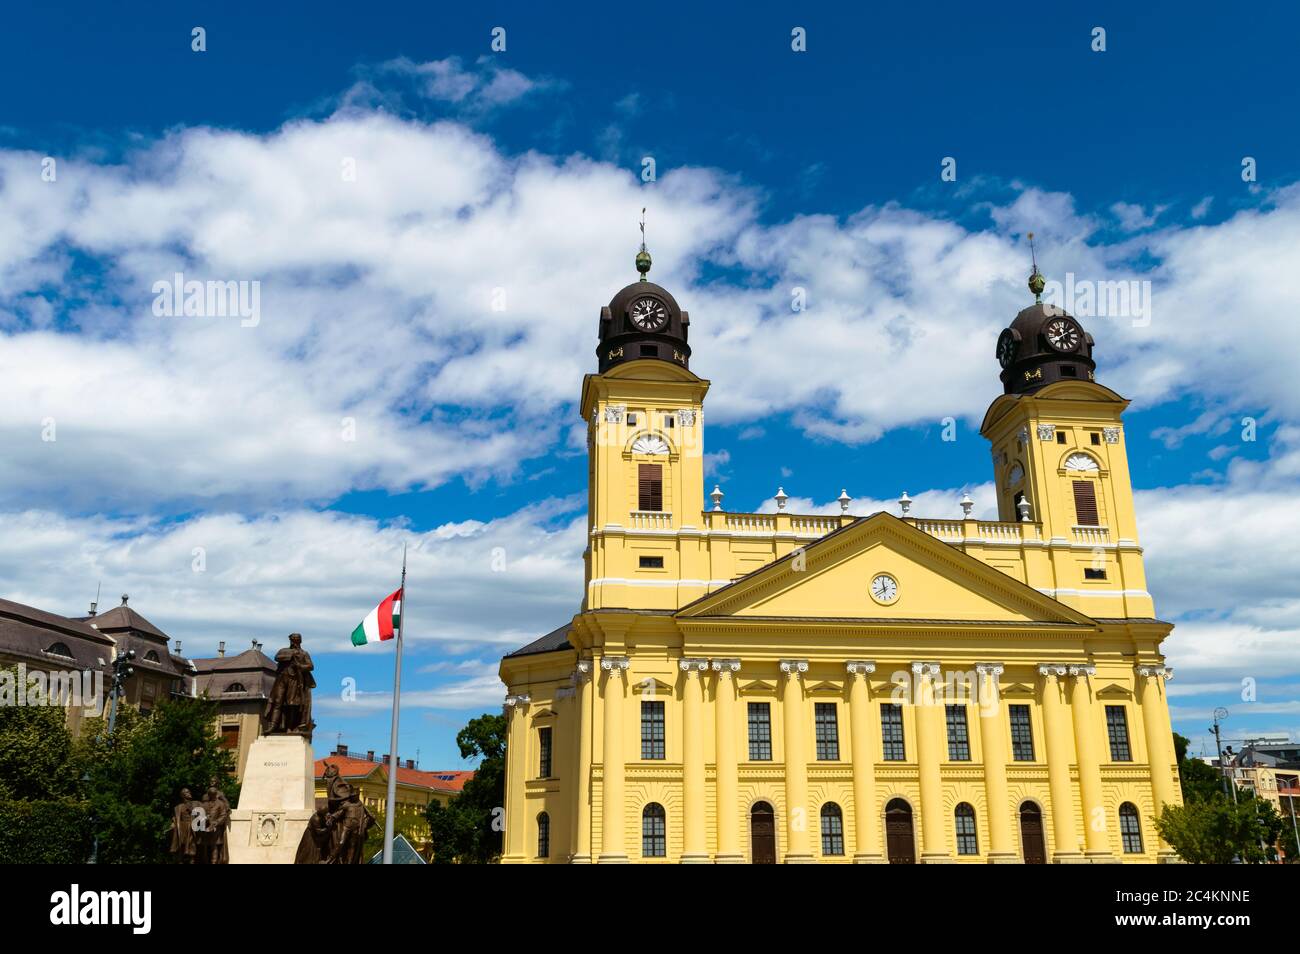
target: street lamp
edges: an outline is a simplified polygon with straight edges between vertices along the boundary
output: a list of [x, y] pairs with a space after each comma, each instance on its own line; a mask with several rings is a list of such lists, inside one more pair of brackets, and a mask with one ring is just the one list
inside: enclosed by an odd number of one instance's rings
[[1226, 765], [1224, 764], [1223, 751], [1220, 735], [1220, 722], [1226, 720], [1229, 714], [1227, 708], [1219, 707], [1214, 710], [1213, 717], [1213, 725], [1210, 730], [1216, 739], [1216, 746], [1218, 753], [1220, 770], [1223, 776], [1225, 791], [1230, 790], [1235, 805], [1237, 801], [1236, 783], [1229, 784]]
[[113, 664], [113, 670], [110, 685], [110, 714], [107, 732], [111, 740], [114, 731], [117, 711], [118, 699], [122, 692], [125, 682], [134, 672], [134, 667], [130, 664], [135, 657], [135, 651], [129, 649], [115, 657]]

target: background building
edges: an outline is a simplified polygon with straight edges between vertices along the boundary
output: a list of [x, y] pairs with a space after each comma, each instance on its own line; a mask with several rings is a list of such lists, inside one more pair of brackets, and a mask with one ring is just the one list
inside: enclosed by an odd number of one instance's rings
[[195, 694], [216, 701], [218, 708], [215, 729], [224, 747], [235, 752], [238, 778], [242, 781], [250, 747], [261, 732], [261, 718], [275, 679], [276, 663], [261, 651], [261, 643], [254, 641], [249, 649], [233, 656], [226, 656], [225, 644], [222, 640], [216, 657], [192, 660], [195, 670]]
[[1128, 401], [1094, 381], [1093, 340], [1074, 318], [1040, 303], [1043, 279], [1036, 269], [1029, 282], [1037, 301], [1020, 312], [996, 342], [1003, 390], [987, 411], [980, 433], [990, 442], [1000, 519], [976, 520], [963, 500], [961, 516], [916, 516], [904, 492], [899, 515], [850, 516], [847, 492], [839, 514], [791, 514], [778, 488], [775, 513], [727, 513], [718, 487], [704, 499], [703, 424], [709, 383], [690, 372], [689, 317], [667, 290], [645, 279], [651, 263], [644, 247], [636, 262], [642, 278], [618, 292], [599, 316], [598, 369], [583, 380], [580, 412], [588, 430], [590, 527], [582, 605], [571, 621], [501, 660], [508, 718], [505, 862], [1096, 862], [1168, 860], [1152, 821], [1164, 804], [1180, 800], [1160, 645], [1173, 626], [1156, 618], [1139, 547], [1122, 420]]

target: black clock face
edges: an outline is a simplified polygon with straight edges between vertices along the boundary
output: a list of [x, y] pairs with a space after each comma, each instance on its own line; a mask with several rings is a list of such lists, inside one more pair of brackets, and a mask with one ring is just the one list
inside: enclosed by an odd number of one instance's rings
[[642, 297], [633, 303], [630, 312], [631, 320], [636, 327], [645, 331], [655, 331], [660, 329], [667, 323], [668, 313], [665, 305], [657, 299], [652, 297]]
[[1005, 329], [999, 338], [996, 349], [996, 355], [1002, 367], [1006, 368], [1011, 364], [1015, 357], [1017, 349], [1017, 343], [1010, 329]]
[[1049, 344], [1058, 351], [1074, 351], [1079, 346], [1081, 339], [1080, 331], [1073, 321], [1063, 318], [1057, 318], [1049, 322], [1044, 331], [1045, 336]]

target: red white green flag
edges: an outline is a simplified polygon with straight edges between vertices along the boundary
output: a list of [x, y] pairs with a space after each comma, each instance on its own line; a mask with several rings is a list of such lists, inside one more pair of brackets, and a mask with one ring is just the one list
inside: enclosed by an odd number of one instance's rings
[[351, 635], [352, 645], [359, 645], [392, 639], [399, 628], [403, 590], [399, 589], [387, 597], [373, 610], [365, 618], [354, 630]]

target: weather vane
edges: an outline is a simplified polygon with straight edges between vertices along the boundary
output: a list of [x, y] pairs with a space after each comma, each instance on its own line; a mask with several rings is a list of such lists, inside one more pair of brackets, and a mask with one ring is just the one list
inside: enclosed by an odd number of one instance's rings
[[1033, 232], [1029, 232], [1028, 236], [1031, 252], [1032, 271], [1028, 281], [1029, 288], [1035, 297], [1035, 302], [1041, 304], [1041, 299], [1042, 293], [1045, 287], [1045, 281], [1037, 266]]
[[646, 210], [643, 206], [640, 224], [640, 228], [642, 239], [640, 249], [636, 257], [636, 267], [639, 273], [641, 281], [647, 281], [647, 274], [651, 267], [652, 261], [645, 242], [645, 214]]

